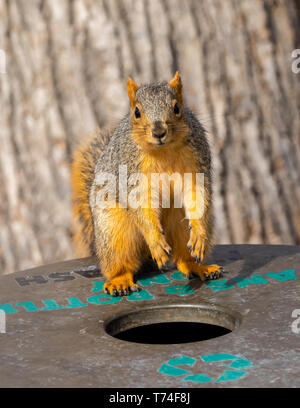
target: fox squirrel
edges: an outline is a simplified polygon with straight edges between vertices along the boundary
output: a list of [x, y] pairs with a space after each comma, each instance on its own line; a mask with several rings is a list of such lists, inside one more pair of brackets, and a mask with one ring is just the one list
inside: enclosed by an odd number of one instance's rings
[[[160, 269], [168, 260], [175, 262], [179, 271], [189, 277], [196, 273], [202, 280], [215, 279], [221, 276], [222, 267], [218, 265], [206, 265], [202, 263], [208, 254], [212, 245], [213, 225], [211, 177], [211, 155], [204, 129], [195, 116], [184, 104], [182, 98], [182, 83], [180, 75], [177, 71], [174, 78], [169, 82], [139, 86], [129, 77], [127, 87], [131, 110], [111, 133], [100, 132], [75, 153], [72, 165], [73, 214], [79, 225], [75, 240], [83, 255], [96, 255], [102, 272], [107, 280], [104, 286], [105, 292], [115, 296], [127, 295], [132, 291], [138, 291], [139, 287], [134, 280], [134, 276], [144, 260], [151, 255]], [[97, 205], [97, 194], [100, 190], [97, 180], [98, 175], [108, 173], [118, 177], [120, 166], [126, 166], [128, 177], [135, 173], [143, 174], [147, 182], [152, 174], [178, 174], [183, 177], [186, 172], [192, 174], [192, 198], [196, 193], [195, 173], [204, 173], [204, 186], [202, 191], [203, 205], [203, 215], [199, 218], [190, 217], [194, 204], [186, 204], [179, 208], [175, 208], [173, 198], [170, 202], [170, 208], [164, 208], [161, 204], [157, 206], [141, 205], [136, 208], [122, 205], [120, 197], [120, 187], [116, 187], [116, 204], [105, 207]], [[147, 201], [150, 197], [150, 186], [142, 180], [141, 184], [146, 192]], [[156, 194], [160, 195], [162, 191], [161, 180]], [[174, 192], [174, 184], [170, 184], [171, 193]]]

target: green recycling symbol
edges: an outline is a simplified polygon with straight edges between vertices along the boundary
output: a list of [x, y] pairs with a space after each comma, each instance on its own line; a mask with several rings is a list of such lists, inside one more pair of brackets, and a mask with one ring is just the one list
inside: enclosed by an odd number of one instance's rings
[[216, 354], [209, 354], [200, 356], [201, 361], [205, 363], [224, 362], [231, 362], [228, 364], [222, 364], [222, 366], [226, 367], [222, 374], [216, 379], [213, 378], [204, 373], [194, 374], [190, 374], [190, 370], [184, 369], [178, 366], [187, 365], [192, 368], [198, 359], [183, 355], [180, 357], [168, 360], [167, 363], [163, 363], [158, 370], [159, 373], [175, 377], [185, 376], [180, 381], [190, 381], [195, 383], [222, 382], [237, 380], [243, 377], [247, 373], [246, 369], [250, 368], [254, 368], [251, 361], [245, 359], [239, 356], [225, 353], [218, 353]]

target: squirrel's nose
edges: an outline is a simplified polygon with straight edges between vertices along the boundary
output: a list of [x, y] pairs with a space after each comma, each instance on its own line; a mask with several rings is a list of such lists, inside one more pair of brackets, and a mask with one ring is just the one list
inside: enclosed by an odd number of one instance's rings
[[152, 128], [152, 133], [153, 137], [157, 139], [161, 139], [166, 135], [167, 131], [165, 124], [161, 121], [156, 121], [152, 124], [154, 125]]
[[167, 132], [165, 131], [161, 131], [159, 132], [152, 132], [154, 138], [161, 139], [165, 136]]

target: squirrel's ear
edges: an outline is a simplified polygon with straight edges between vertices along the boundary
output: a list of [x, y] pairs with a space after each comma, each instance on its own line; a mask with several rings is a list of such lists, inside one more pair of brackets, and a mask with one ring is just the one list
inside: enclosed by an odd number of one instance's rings
[[182, 81], [179, 72], [177, 71], [174, 77], [169, 83], [170, 86], [172, 87], [175, 94], [175, 96], [179, 103], [183, 102], [182, 101]]
[[127, 88], [128, 94], [130, 101], [131, 106], [133, 109], [135, 102], [135, 98], [136, 92], [139, 88], [139, 87], [129, 76], [127, 83]]

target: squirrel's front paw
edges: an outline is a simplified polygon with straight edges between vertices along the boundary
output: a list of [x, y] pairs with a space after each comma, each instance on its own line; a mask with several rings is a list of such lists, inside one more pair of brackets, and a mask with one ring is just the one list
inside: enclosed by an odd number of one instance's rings
[[158, 241], [157, 241], [149, 247], [152, 257], [156, 262], [159, 269], [163, 267], [167, 262], [169, 259], [170, 254], [171, 256], [172, 250], [171, 248], [166, 241], [163, 237]]
[[189, 249], [192, 257], [195, 258], [196, 262], [203, 262], [204, 258], [205, 258], [206, 248], [206, 236], [202, 233], [197, 228], [191, 227], [190, 230], [190, 238], [188, 242], [187, 246]]

